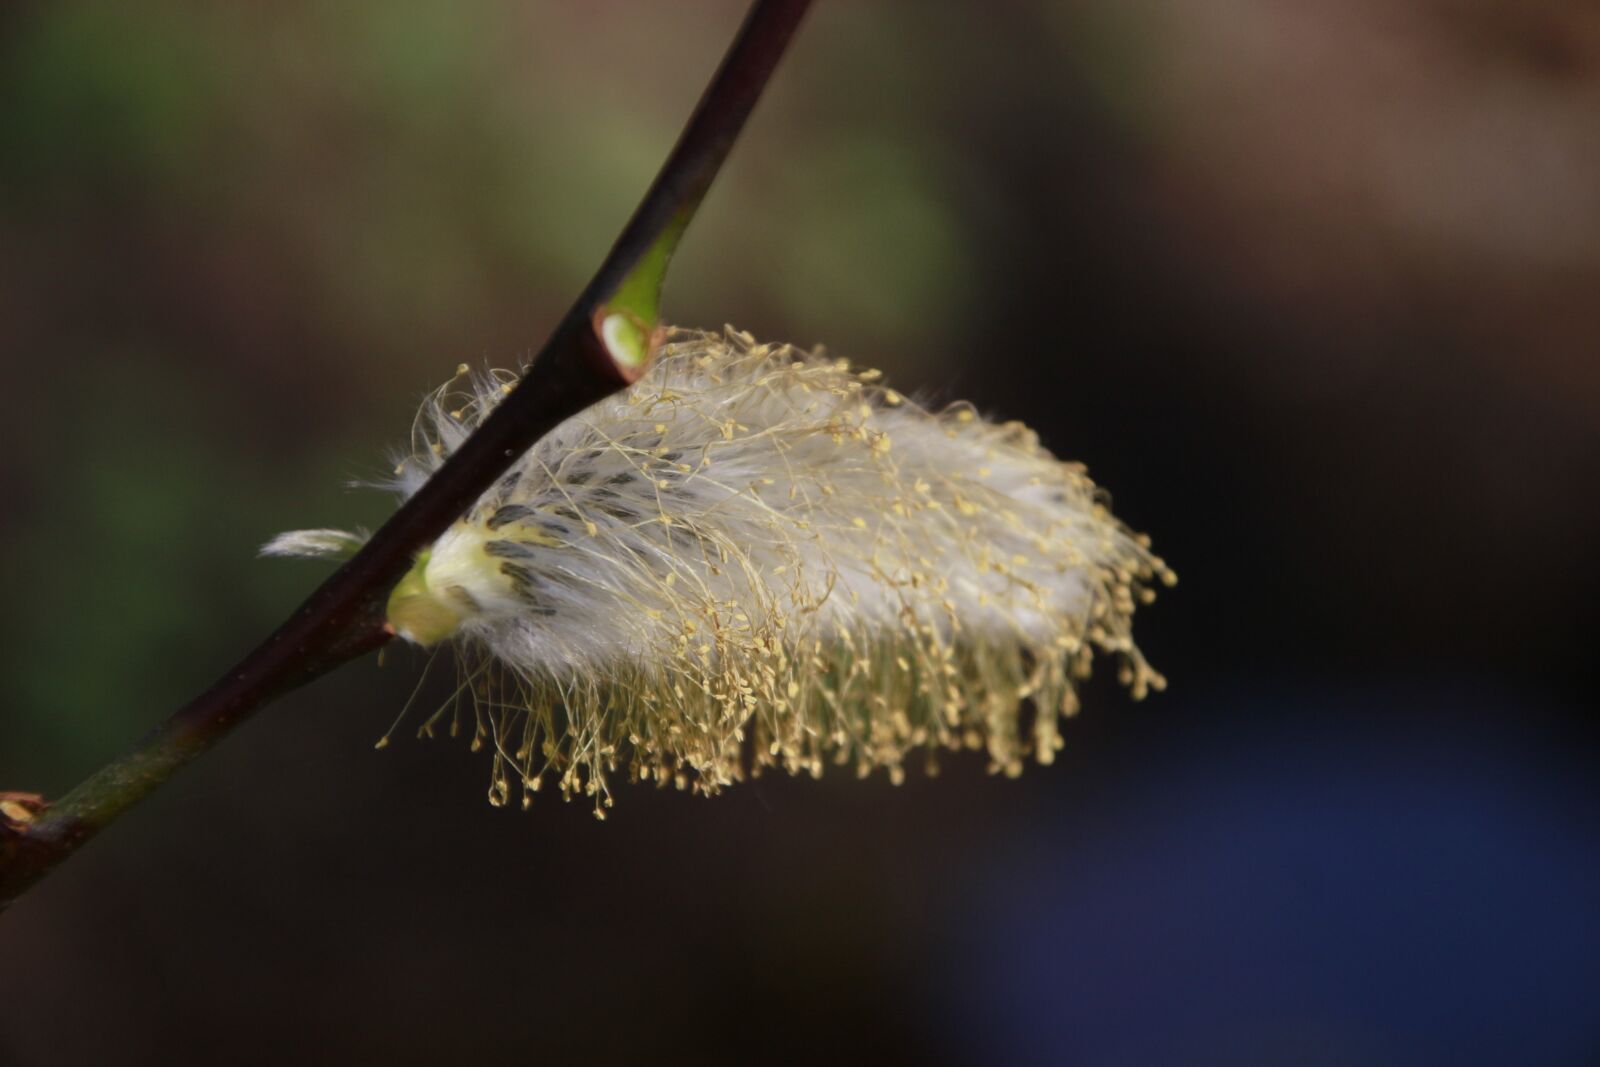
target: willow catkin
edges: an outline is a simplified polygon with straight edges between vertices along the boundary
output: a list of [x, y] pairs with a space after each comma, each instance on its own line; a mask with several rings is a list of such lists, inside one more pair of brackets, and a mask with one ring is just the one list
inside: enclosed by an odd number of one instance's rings
[[[879, 373], [731, 331], [673, 333], [652, 369], [633, 387], [566, 421], [536, 444], [420, 557], [389, 600], [389, 621], [399, 635], [424, 646], [449, 639], [460, 653], [461, 703], [474, 709], [475, 743], [494, 747], [490, 800], [503, 804], [519, 786], [525, 804], [547, 778], [566, 796], [589, 794], [603, 816], [614, 771], [709, 793], [769, 766], [818, 775], [828, 761], [900, 779], [914, 750], [986, 749], [992, 769], [1015, 775], [1028, 754], [1047, 764], [1061, 745], [1057, 719], [1076, 710], [1074, 687], [1098, 652], [1114, 655], [1135, 698], [1165, 683], [1145, 662], [1130, 636], [1133, 613], [1172, 572], [1114, 517], [1081, 466], [1056, 460], [1021, 423], [992, 424], [963, 404], [930, 413], [879, 383]], [[507, 371], [471, 379], [465, 369], [425, 402], [391, 487], [409, 496], [482, 420], [516, 379]], [[360, 535], [317, 529], [281, 535], [263, 550], [276, 555], [339, 555], [360, 542]]]

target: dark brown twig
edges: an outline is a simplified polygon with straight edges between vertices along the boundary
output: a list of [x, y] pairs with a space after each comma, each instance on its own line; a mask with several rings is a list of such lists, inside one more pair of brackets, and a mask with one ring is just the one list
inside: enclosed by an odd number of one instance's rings
[[[6, 907], [94, 835], [272, 699], [384, 644], [392, 635], [383, 618], [384, 599], [420, 549], [431, 543], [521, 454], [562, 421], [633, 381], [644, 362], [619, 358], [601, 338], [596, 327], [619, 292], [648, 291], [651, 312], [672, 247], [712, 183], [809, 4], [809, 0], [757, 0], [656, 179], [594, 277], [537, 355], [520, 384], [421, 490], [408, 500], [347, 563], [330, 576], [277, 630], [208, 689], [140, 740], [137, 745], [50, 806], [29, 805], [27, 819], [0, 820], [0, 910]], [[640, 304], [631, 300], [626, 310], [636, 318]]]

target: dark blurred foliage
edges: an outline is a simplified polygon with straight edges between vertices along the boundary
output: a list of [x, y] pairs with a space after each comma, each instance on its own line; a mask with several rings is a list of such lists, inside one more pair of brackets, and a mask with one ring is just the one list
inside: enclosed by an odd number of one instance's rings
[[[581, 805], [490, 811], [485, 761], [446, 741], [369, 750], [413, 685], [422, 659], [399, 648], [286, 699], [120, 824], [0, 921], [0, 1063], [860, 1061], [1131, 1064], [1593, 1063], [1600, 1052], [1600, 845], [1592, 648], [1600, 447], [1600, 11], [1582, 0], [948, 2], [822, 0], [686, 243], [666, 297], [678, 322], [738, 326], [883, 366], [897, 385], [1031, 422], [1058, 453], [1083, 460], [1184, 577], [1139, 623], [1142, 641], [1173, 689], [1139, 706], [1097, 681], [1058, 765], [1007, 783], [959, 760], [935, 781], [762, 781], [711, 801], [632, 787], [603, 826]], [[741, 3], [13, 3], [0, 12], [0, 338], [11, 401], [0, 462], [7, 611], [0, 612], [0, 786], [60, 793], [202, 685], [299, 600], [322, 572], [315, 565], [253, 560], [253, 547], [281, 528], [380, 522], [388, 502], [341, 486], [380, 469], [420, 395], [462, 362], [506, 364], [530, 354], [599, 259], [677, 131], [742, 13]]]

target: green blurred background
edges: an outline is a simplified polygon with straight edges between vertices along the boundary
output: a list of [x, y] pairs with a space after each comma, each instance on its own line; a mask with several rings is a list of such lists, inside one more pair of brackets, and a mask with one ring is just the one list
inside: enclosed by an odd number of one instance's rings
[[[1598, 1050], [1592, 625], [1600, 456], [1600, 13], [1579, 0], [1305, 0], [820, 1], [673, 265], [666, 313], [684, 325], [734, 325], [883, 367], [897, 387], [1030, 422], [1058, 454], [1084, 460], [1185, 579], [1141, 620], [1142, 641], [1175, 690], [1139, 708], [1097, 686], [1060, 766], [1005, 784], [958, 765], [936, 782], [769, 782], [710, 803], [631, 788], [606, 826], [554, 803], [514, 817], [481, 804], [488, 768], [458, 744], [371, 750], [422, 663], [399, 649], [288, 698], [120, 825], [0, 922], [0, 1063], [449, 1061], [466, 1056], [851, 1060], [867, 1051], [924, 1062], [1492, 1062], [1509, 1049], [1570, 1063]], [[461, 363], [509, 365], [530, 355], [594, 268], [658, 165], [744, 12], [742, 3], [63, 3], [0, 10], [0, 344], [11, 397], [1, 453], [0, 786], [59, 794], [206, 683], [310, 590], [317, 565], [254, 560], [254, 547], [283, 528], [378, 524], [391, 503], [344, 484], [382, 471], [419, 398]], [[1374, 995], [1398, 942], [1421, 968]], [[1545, 1014], [1499, 1018], [1474, 997], [1541, 1003]], [[1193, 855], [1182, 846], [1207, 827], [1236, 847]], [[1289, 819], [1241, 841], [1241, 810]], [[1010, 930], [1012, 903], [1037, 896], [1035, 924]], [[1162, 894], [1191, 883], [1216, 912]], [[1316, 832], [1309, 868], [1290, 853]], [[1397, 867], [1372, 859], [1383, 832]]]

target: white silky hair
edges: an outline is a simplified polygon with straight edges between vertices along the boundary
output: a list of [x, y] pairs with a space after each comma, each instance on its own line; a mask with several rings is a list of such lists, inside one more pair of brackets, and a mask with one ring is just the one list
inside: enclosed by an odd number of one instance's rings
[[[959, 403], [932, 414], [881, 384], [878, 373], [783, 345], [764, 345], [730, 328], [722, 334], [676, 330], [640, 382], [563, 423], [524, 454], [429, 550], [420, 573], [428, 595], [451, 605], [465, 700], [473, 706], [477, 740], [496, 749], [490, 799], [503, 804], [519, 779], [525, 803], [548, 775], [566, 795], [590, 793], [600, 815], [611, 802], [608, 771], [712, 791], [770, 765], [818, 774], [826, 757], [899, 780], [913, 749], [986, 748], [993, 769], [1015, 774], [1028, 753], [1047, 763], [1061, 743], [1056, 716], [1076, 710], [1074, 682], [1088, 673], [1095, 650], [1115, 655], [1136, 697], [1164, 684], [1131, 641], [1132, 613], [1172, 572], [1113, 517], [1081, 466], [1055, 460], [1020, 423], [994, 424]], [[462, 375], [426, 400], [390, 487], [409, 496], [489, 413], [517, 376], [495, 371], [473, 379]], [[265, 549], [276, 555], [344, 553], [358, 536], [320, 529], [281, 535]]]

